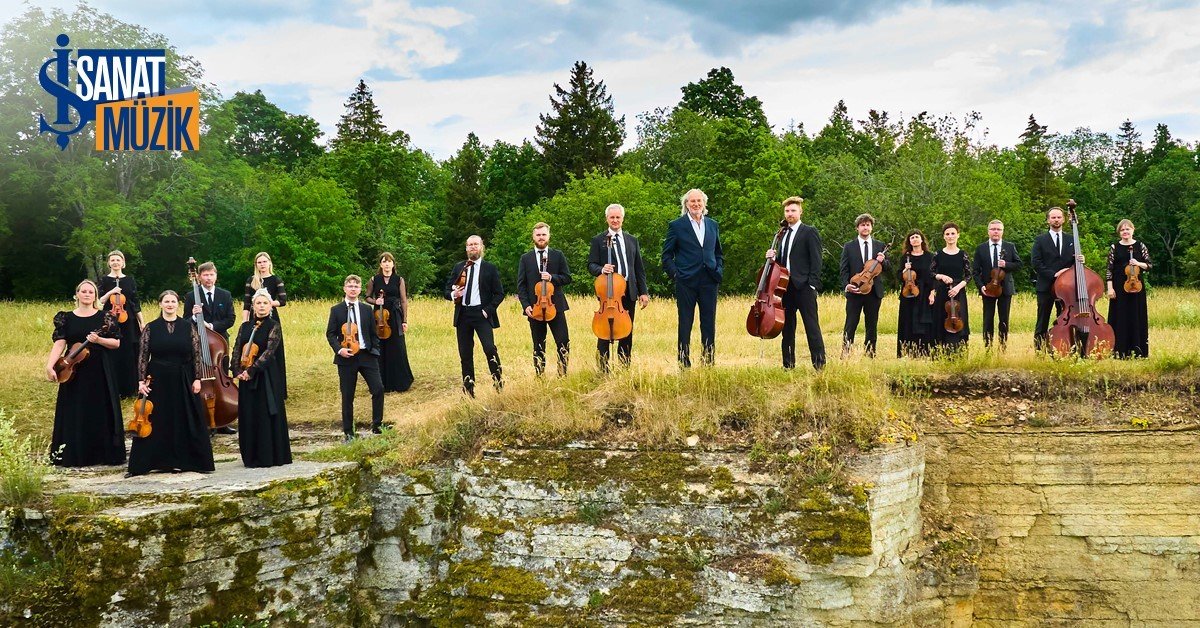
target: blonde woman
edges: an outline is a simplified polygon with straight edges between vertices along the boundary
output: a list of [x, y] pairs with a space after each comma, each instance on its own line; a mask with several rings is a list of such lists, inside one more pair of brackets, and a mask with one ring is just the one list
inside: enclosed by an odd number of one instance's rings
[[[283, 345], [278, 322], [272, 315], [272, 294], [264, 288], [260, 288], [252, 298], [253, 313], [250, 320], [243, 323], [236, 337], [231, 363], [234, 376], [239, 380], [239, 448], [244, 466], [251, 468], [290, 464], [292, 460], [278, 359], [282, 354]], [[243, 357], [248, 353], [247, 347], [254, 347], [255, 356], [246, 367], [242, 366]]]
[[[277, 324], [281, 324], [281, 320], [277, 310], [287, 304], [287, 297], [284, 282], [274, 274], [273, 263], [270, 255], [266, 252], [260, 252], [255, 255], [254, 262], [254, 273], [246, 280], [243, 302], [243, 323], [252, 320], [253, 300], [255, 294], [260, 290], [266, 290], [270, 297], [271, 311], [271, 317]], [[285, 399], [287, 395], [287, 383], [285, 357], [281, 345], [277, 358], [278, 362], [280, 383]]]
[[137, 394], [137, 354], [141, 330], [145, 324], [141, 311], [137, 284], [133, 277], [124, 273], [126, 262], [125, 255], [119, 250], [113, 250], [108, 254], [107, 262], [110, 272], [99, 279], [98, 290], [101, 295], [98, 300], [99, 306], [106, 312], [113, 310], [110, 298], [115, 295], [121, 295], [125, 297], [124, 309], [128, 315], [126, 322], [120, 325], [123, 343], [114, 353], [118, 391], [121, 397], [129, 397]]
[[90, 357], [78, 364], [71, 380], [59, 385], [55, 411], [51, 448], [56, 465], [70, 467], [98, 465], [119, 465], [125, 462], [124, 430], [112, 353], [121, 346], [121, 330], [115, 323], [106, 326], [106, 317], [98, 307], [99, 288], [90, 280], [83, 280], [75, 289], [75, 309], [56, 313], [54, 318], [52, 335], [53, 345], [46, 362], [45, 375], [50, 382], [56, 381], [55, 362], [75, 343], [90, 342]]
[[1145, 273], [1152, 267], [1149, 250], [1144, 243], [1134, 239], [1135, 225], [1128, 219], [1122, 219], [1117, 226], [1118, 241], [1111, 245], [1107, 260], [1106, 273], [1107, 294], [1109, 301], [1108, 323], [1113, 328], [1115, 339], [1115, 355], [1119, 358], [1148, 358], [1148, 308], [1145, 288], [1137, 292], [1127, 292], [1124, 287], [1126, 279], [1125, 269], [1129, 266], [1135, 266]]

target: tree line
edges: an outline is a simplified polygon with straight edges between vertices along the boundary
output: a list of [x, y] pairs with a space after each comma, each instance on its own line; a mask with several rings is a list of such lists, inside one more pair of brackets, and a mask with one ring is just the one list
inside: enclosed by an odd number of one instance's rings
[[[781, 216], [780, 200], [798, 194], [806, 198], [804, 220], [818, 228], [823, 238], [826, 284], [834, 286], [841, 244], [854, 236], [854, 217], [865, 212], [876, 217], [876, 237], [899, 248], [908, 229], [919, 228], [938, 246], [943, 222], [961, 225], [965, 248], [985, 239], [987, 221], [998, 217], [1023, 255], [1045, 225], [1043, 212], [1074, 197], [1079, 203], [1083, 251], [1098, 268], [1121, 218], [1132, 218], [1156, 263], [1151, 280], [1159, 285], [1198, 285], [1200, 273], [1200, 148], [1173, 138], [1166, 124], [1158, 124], [1146, 140], [1128, 119], [1113, 133], [1085, 128], [1053, 132], [1030, 115], [1026, 130], [1007, 147], [988, 142], [981, 115], [940, 116], [924, 113], [900, 119], [873, 109], [860, 121], [839, 101], [824, 126], [812, 133], [802, 125], [772, 128], [757, 98], [748, 94], [724, 66], [683, 85], [678, 103], [636, 116], [633, 148], [622, 152], [629, 130], [623, 117], [617, 117], [605, 83], [586, 62], [575, 62], [564, 85], [554, 84], [531, 141], [486, 143], [472, 132], [453, 156], [440, 161], [413, 144], [406, 132], [388, 128], [365, 80], [352, 87], [334, 135], [326, 138], [312, 117], [286, 112], [257, 91], [224, 98], [205, 79], [200, 63], [176, 50], [164, 37], [82, 4], [70, 11], [29, 8], [0, 34], [0, 298], [66, 298], [80, 278], [105, 273], [105, 253], [120, 248], [130, 261], [129, 271], [151, 292], [183, 284], [186, 257], [215, 260], [227, 286], [249, 276], [254, 253], [268, 250], [293, 297], [337, 296], [345, 274], [370, 272], [380, 252], [391, 250], [414, 292], [438, 292], [469, 234], [480, 234], [510, 287], [536, 221], [551, 224], [552, 245], [565, 251], [581, 292], [591, 284], [585, 263], [589, 239], [604, 228], [603, 209], [614, 201], [627, 207], [626, 229], [640, 238], [647, 251], [658, 251], [668, 221], [680, 214], [679, 196], [694, 186], [708, 193], [710, 214], [721, 226], [726, 262], [725, 292], [748, 293]], [[96, 153], [89, 138], [78, 136], [64, 152], [37, 130], [37, 114], [54, 106], [37, 83], [37, 72], [59, 32], [99, 47], [168, 48], [168, 85], [196, 85], [202, 93], [202, 150], [186, 153]], [[657, 263], [647, 260], [651, 293], [667, 294], [671, 287]]]

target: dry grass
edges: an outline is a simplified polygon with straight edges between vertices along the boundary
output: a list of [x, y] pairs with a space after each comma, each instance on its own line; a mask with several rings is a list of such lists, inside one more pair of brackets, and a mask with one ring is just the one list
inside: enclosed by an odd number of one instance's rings
[[[987, 353], [982, 347], [981, 305], [977, 296], [970, 302], [971, 346], [966, 357], [935, 362], [895, 358], [896, 295], [889, 295], [882, 306], [878, 358], [869, 361], [861, 355], [861, 327], [856, 349], [848, 360], [838, 360], [845, 300], [835, 295], [820, 297], [822, 327], [831, 362], [825, 371], [816, 375], [807, 368], [807, 350], [800, 332], [797, 371], [779, 370], [779, 342], [753, 339], [744, 332], [747, 297], [723, 297], [718, 311], [717, 368], [697, 368], [681, 375], [675, 360], [676, 313], [673, 301], [657, 299], [637, 315], [632, 368], [605, 378], [596, 373], [595, 342], [590, 330], [592, 297], [575, 296], [568, 314], [574, 343], [570, 377], [540, 381], [533, 376], [529, 331], [513, 297], [502, 306], [497, 341], [505, 369], [506, 389], [499, 395], [481, 384], [479, 399], [467, 400], [459, 392], [459, 370], [449, 302], [422, 297], [411, 302], [408, 348], [416, 382], [411, 391], [387, 396], [385, 420], [399, 428], [396, 436], [385, 441], [403, 448], [399, 461], [405, 464], [469, 445], [484, 435], [552, 441], [602, 434], [618, 427], [625, 438], [644, 443], [677, 444], [693, 434], [715, 439], [724, 424], [760, 437], [791, 425], [822, 428], [822, 420], [840, 421], [842, 425], [825, 427], [860, 445], [894, 436], [884, 413], [895, 404], [885, 385], [890, 380], [1002, 368], [1070, 378], [1117, 377], [1150, 378], [1200, 366], [1200, 294], [1192, 290], [1160, 289], [1150, 294], [1151, 359], [1145, 361], [1059, 362], [1036, 355], [1031, 341], [1035, 312], [1033, 294], [1018, 295], [1013, 304], [1013, 331], [1006, 354]], [[49, 347], [53, 312], [70, 304], [0, 303], [6, 325], [0, 333], [0, 371], [7, 375], [0, 387], [0, 406], [16, 419], [17, 433], [42, 436], [50, 434], [55, 388], [40, 376]], [[340, 426], [336, 372], [323, 334], [330, 302], [294, 302], [282, 310], [290, 380], [289, 417], [293, 426], [334, 433]], [[360, 387], [356, 409], [361, 426], [368, 422], [369, 406], [364, 385]], [[477, 374], [486, 381], [485, 359], [477, 352]], [[693, 341], [694, 357], [699, 354], [697, 329]]]

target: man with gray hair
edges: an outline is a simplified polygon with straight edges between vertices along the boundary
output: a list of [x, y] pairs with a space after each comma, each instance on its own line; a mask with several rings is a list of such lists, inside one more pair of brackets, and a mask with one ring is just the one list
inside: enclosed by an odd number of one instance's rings
[[[632, 323], [635, 313], [633, 302], [635, 297], [641, 308], [645, 308], [649, 301], [645, 271], [638, 240], [622, 229], [625, 213], [623, 206], [615, 203], [606, 207], [605, 214], [608, 229], [592, 238], [588, 261], [589, 272], [594, 276], [615, 273], [625, 278], [628, 287], [622, 301]], [[616, 341], [618, 358], [623, 365], [628, 366], [630, 362], [633, 335], [632, 331], [628, 336]], [[612, 341], [600, 338], [597, 343], [600, 370], [608, 372]]]
[[681, 216], [669, 223], [663, 244], [661, 260], [664, 270], [674, 282], [679, 320], [677, 341], [678, 359], [682, 368], [690, 367], [690, 336], [697, 306], [699, 307], [702, 360], [707, 365], [713, 365], [715, 349], [715, 320], [718, 291], [723, 275], [723, 254], [717, 223], [707, 216], [707, 195], [699, 189], [691, 189], [681, 197]]

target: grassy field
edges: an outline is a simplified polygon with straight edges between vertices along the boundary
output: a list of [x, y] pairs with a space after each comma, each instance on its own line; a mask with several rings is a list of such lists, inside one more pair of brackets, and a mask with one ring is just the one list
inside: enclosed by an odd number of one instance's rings
[[[798, 370], [784, 373], [780, 368], [779, 342], [750, 338], [743, 329], [749, 298], [728, 296], [718, 304], [717, 367], [696, 369], [681, 376], [675, 359], [676, 313], [673, 300], [656, 299], [637, 315], [632, 369], [604, 379], [595, 370], [595, 341], [589, 327], [594, 298], [575, 296], [568, 314], [573, 342], [571, 378], [538, 380], [533, 375], [529, 329], [513, 297], [502, 306], [497, 340], [506, 378], [506, 390], [498, 395], [482, 384], [478, 400], [466, 400], [459, 392], [459, 369], [449, 302], [425, 297], [412, 300], [407, 345], [416, 383], [411, 391], [387, 395], [385, 421], [398, 427], [396, 439], [431, 448], [462, 420], [491, 416], [490, 432], [502, 418], [505, 433], [546, 439], [593, 432], [606, 420], [619, 420], [622, 415], [639, 416], [637, 437], [648, 441], [677, 443], [693, 432], [712, 433], [720, 422], [751, 415], [762, 418], [798, 411], [808, 414], [855, 414], [854, 399], [866, 399], [860, 410], [865, 418], [871, 403], [887, 403], [880, 381], [911, 376], [1007, 368], [1079, 378], [1113, 375], [1147, 378], [1200, 365], [1200, 292], [1161, 288], [1150, 293], [1151, 357], [1148, 361], [1057, 362], [1035, 354], [1032, 343], [1035, 303], [1030, 293], [1015, 297], [1009, 346], [1005, 354], [985, 352], [982, 341], [981, 304], [977, 296], [970, 303], [971, 343], [966, 357], [935, 361], [895, 358], [896, 294], [889, 294], [882, 306], [878, 358], [869, 361], [861, 354], [861, 326], [855, 350], [846, 361], [839, 358], [845, 300], [833, 294], [820, 298], [820, 315], [831, 366], [818, 376], [809, 369], [802, 330], [799, 335]], [[56, 387], [41, 376], [50, 343], [52, 313], [70, 304], [0, 302], [0, 313], [8, 323], [0, 333], [0, 407], [16, 420], [18, 433], [49, 438]], [[323, 335], [330, 302], [294, 302], [282, 309], [290, 380], [289, 421], [299, 429], [336, 433], [340, 426], [336, 370]], [[368, 423], [369, 403], [362, 385], [356, 407], [360, 427]], [[477, 351], [477, 374], [486, 381], [485, 358]], [[693, 338], [694, 357], [699, 355], [698, 329]], [[147, 308], [148, 321], [158, 314]]]

